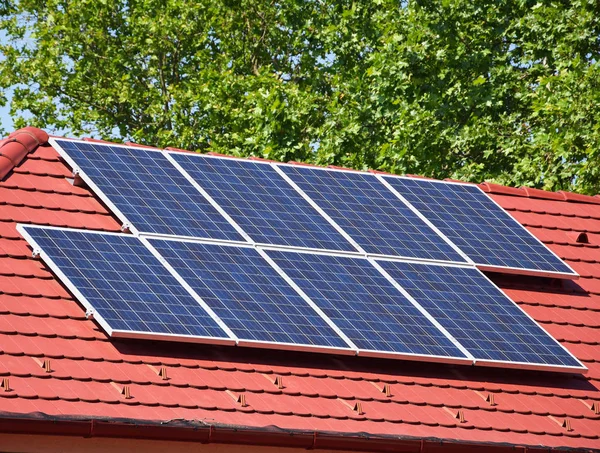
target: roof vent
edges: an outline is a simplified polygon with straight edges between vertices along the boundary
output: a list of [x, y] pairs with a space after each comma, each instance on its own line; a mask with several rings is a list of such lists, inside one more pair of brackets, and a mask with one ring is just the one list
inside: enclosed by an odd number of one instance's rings
[[494, 406], [498, 405], [495, 403], [495, 396], [493, 393], [489, 393], [486, 398], [486, 402], [487, 402], [491, 405], [489, 406]]
[[566, 235], [572, 240], [573, 240], [578, 243], [585, 244], [589, 244], [589, 238], [586, 232], [570, 232]]
[[121, 389], [121, 394], [123, 394], [126, 400], [127, 399], [131, 399], [132, 397], [131, 398], [130, 386], [128, 385], [124, 385], [122, 391]]
[[158, 372], [158, 376], [163, 380], [168, 380], [167, 370], [166, 366], [161, 366], [160, 370]]
[[32, 357], [33, 361], [35, 361], [38, 366], [43, 369], [46, 373], [50, 373], [53, 371], [51, 366], [51, 362], [50, 359], [46, 359], [40, 360], [40, 359], [36, 357]]
[[364, 413], [361, 402], [356, 402], [353, 408], [353, 411], [357, 412], [358, 415], [363, 415]]
[[277, 376], [273, 382], [275, 386], [279, 389], [283, 389], [284, 388], [283, 383], [282, 376]]
[[225, 390], [225, 394], [226, 392], [235, 402], [240, 404], [241, 407], [247, 407], [248, 405], [245, 394], [243, 393], [238, 394], [238, 395], [230, 390]]
[[466, 421], [465, 414], [464, 416], [464, 411], [461, 409], [459, 409], [456, 414], [455, 417], [455, 418], [459, 420], [459, 423], [465, 423]]
[[3, 378], [0, 387], [1, 388], [6, 392], [10, 392], [12, 390], [9, 383], [9, 378]]
[[600, 415], [600, 402], [596, 401], [592, 403], [591, 409], [595, 415]]
[[573, 431], [573, 428], [571, 426], [571, 424], [570, 419], [566, 418], [565, 418], [561, 426], [566, 429], [567, 432], [569, 432]]
[[129, 385], [125, 385], [121, 387], [116, 383], [115, 382], [111, 382], [111, 384], [114, 388], [118, 390], [120, 394], [124, 395], [125, 399], [130, 399], [132, 398], [131, 394], [130, 387]]
[[384, 393], [386, 397], [391, 397], [392, 395], [391, 389], [391, 385], [389, 384], [385, 384], [382, 390], [382, 393]]

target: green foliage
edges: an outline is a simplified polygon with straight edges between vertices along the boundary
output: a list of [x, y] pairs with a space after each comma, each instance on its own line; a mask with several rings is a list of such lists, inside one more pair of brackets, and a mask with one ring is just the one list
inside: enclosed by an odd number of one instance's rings
[[484, 1], [284, 0], [269, 3], [246, 0], [213, 0], [209, 2], [188, 2], [181, 0], [3, 0], [0, 4], [0, 26], [6, 37], [0, 45], [0, 89], [14, 89], [11, 106], [17, 128], [26, 123], [75, 135], [91, 134], [109, 140], [127, 139], [146, 144], [290, 160], [445, 177], [593, 193], [600, 192], [600, 11], [596, 0], [561, 1], [489, 0]]

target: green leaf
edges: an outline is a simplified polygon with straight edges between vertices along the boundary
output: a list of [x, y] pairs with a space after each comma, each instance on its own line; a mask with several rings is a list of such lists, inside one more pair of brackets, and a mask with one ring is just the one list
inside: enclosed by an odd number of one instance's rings
[[476, 181], [489, 180], [509, 184], [570, 190], [593, 194], [600, 192], [600, 24], [596, 1], [546, 2], [467, 1], [419, 2], [375, 1], [271, 2], [216, 0], [209, 2], [160, 1], [24, 0], [0, 6], [0, 93], [11, 93], [10, 106], [15, 126], [29, 124], [70, 135], [88, 135], [111, 140], [132, 140], [152, 145], [306, 161]]
[[478, 86], [483, 84], [486, 82], [486, 78], [482, 75], [479, 75], [474, 81], [473, 79], [472, 85], [474, 86]]

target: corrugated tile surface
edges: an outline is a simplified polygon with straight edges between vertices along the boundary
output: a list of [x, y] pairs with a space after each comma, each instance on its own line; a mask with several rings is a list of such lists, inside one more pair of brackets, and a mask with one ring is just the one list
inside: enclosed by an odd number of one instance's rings
[[[0, 410], [24, 414], [38, 412], [59, 418], [78, 416], [163, 420], [186, 419], [255, 427], [274, 425], [281, 428], [352, 433], [365, 433], [532, 445], [600, 448], [600, 415], [594, 413], [594, 403], [600, 404], [600, 206], [597, 199], [502, 187], [486, 184], [481, 187], [583, 276], [575, 282], [504, 276], [494, 277], [512, 298], [585, 363], [590, 372], [584, 376], [510, 370], [479, 369], [349, 357], [341, 358], [315, 354], [246, 350], [241, 352], [235, 348], [128, 341], [110, 341], [37, 258], [15, 229], [17, 222], [114, 231], [121, 225], [87, 189], [72, 185], [71, 173], [50, 146], [40, 146], [0, 182], [0, 378], [9, 378], [10, 391], [0, 390]], [[587, 243], [578, 242], [578, 233], [587, 233]], [[164, 366], [166, 379], [158, 375]], [[122, 394], [126, 385], [131, 397]]]

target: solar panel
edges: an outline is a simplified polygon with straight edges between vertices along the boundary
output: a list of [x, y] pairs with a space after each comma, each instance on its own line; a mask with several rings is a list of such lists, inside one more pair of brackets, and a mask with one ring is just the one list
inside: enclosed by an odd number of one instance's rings
[[395, 177], [383, 177], [387, 182], [404, 197], [426, 218], [478, 265], [499, 268], [510, 268], [562, 274], [569, 276], [576, 276], [575, 272], [490, 198], [477, 185], [449, 183], [419, 179]]
[[253, 247], [241, 247], [169, 240], [149, 240], [151, 244], [241, 340], [349, 349], [349, 346], [321, 316], [297, 293]]
[[581, 364], [565, 349], [512, 301], [477, 269], [470, 267], [455, 267], [418, 263], [383, 261], [377, 261], [389, 275], [395, 280], [455, 338], [479, 361], [511, 362], [524, 364], [582, 368]]
[[136, 236], [121, 234], [110, 234], [63, 229], [32, 227], [27, 226], [19, 228], [30, 242], [40, 249], [45, 260], [52, 269], [85, 305], [95, 311], [95, 317], [110, 335], [132, 336], [139, 334], [149, 334], [155, 336], [183, 336], [208, 338], [216, 342], [222, 339], [232, 343], [227, 334], [219, 325], [185, 289]]
[[340, 256], [270, 250], [266, 252], [287, 275], [352, 341], [355, 345], [363, 351], [397, 353], [411, 355], [432, 356], [461, 359], [467, 357], [389, 281], [366, 259]]
[[354, 247], [292, 187], [268, 164], [256, 162], [181, 153], [171, 153], [171, 157], [189, 173], [193, 178], [235, 221], [254, 241], [260, 243], [335, 250], [356, 251]]
[[300, 166], [284, 165], [278, 167], [296, 184], [348, 234], [368, 253], [398, 256], [423, 259], [465, 262], [464, 258], [450, 245], [424, 222], [396, 196], [390, 191], [373, 175], [356, 172], [327, 170]]
[[103, 144], [56, 139], [55, 143], [63, 150], [62, 154], [72, 166], [81, 169], [81, 175], [92, 188], [97, 188], [97, 194], [108, 204], [112, 204], [137, 230], [147, 233], [178, 235], [227, 240], [245, 240], [231, 225], [193, 186], [167, 159], [161, 152], [135, 147], [112, 146]]

